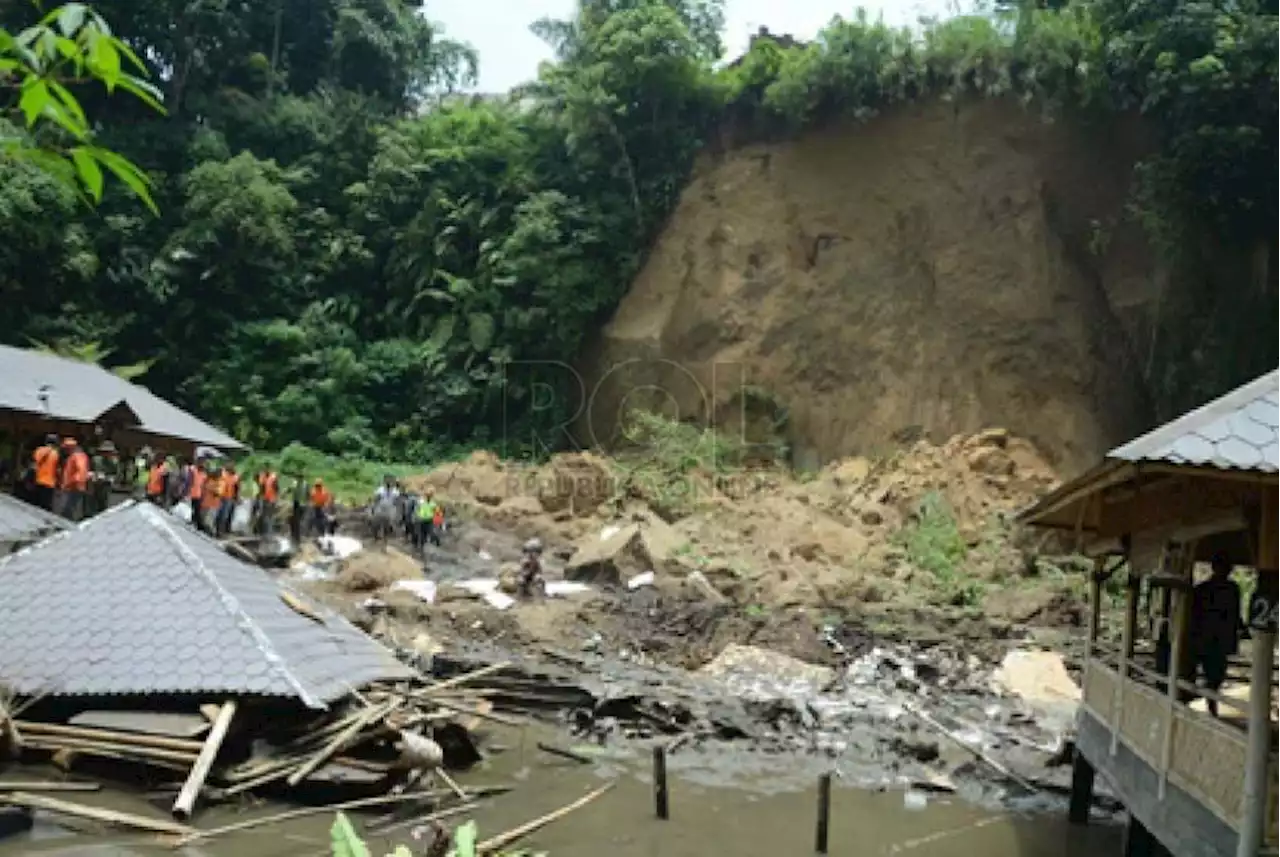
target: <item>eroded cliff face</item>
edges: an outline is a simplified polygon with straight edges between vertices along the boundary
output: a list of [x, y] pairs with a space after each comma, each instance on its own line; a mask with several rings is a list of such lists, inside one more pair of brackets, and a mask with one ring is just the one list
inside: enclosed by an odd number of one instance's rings
[[799, 465], [810, 467], [839, 456], [881, 452], [895, 441], [924, 433], [936, 440], [998, 424], [1034, 441], [1066, 472], [1080, 471], [1110, 447], [1149, 426], [1152, 415], [1142, 369], [1163, 284], [1136, 227], [1119, 225], [1136, 144], [1131, 129], [1046, 121], [1036, 112], [1005, 101], [919, 104], [866, 124], [830, 128], [784, 144], [755, 145], [705, 157], [639, 277], [581, 362], [592, 398], [576, 429], [584, 441], [609, 446], [616, 440], [619, 416], [632, 406], [659, 408], [683, 419], [715, 419], [722, 427], [758, 436], [780, 426]]

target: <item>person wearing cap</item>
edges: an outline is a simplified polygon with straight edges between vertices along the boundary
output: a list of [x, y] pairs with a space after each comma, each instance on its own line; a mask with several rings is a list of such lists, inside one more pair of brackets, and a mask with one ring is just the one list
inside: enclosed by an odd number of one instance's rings
[[32, 457], [34, 472], [34, 496], [35, 504], [48, 511], [53, 512], [54, 498], [59, 478], [59, 459], [58, 440], [56, 435], [50, 434], [45, 437], [44, 443], [35, 450]]
[[311, 512], [311, 525], [319, 536], [329, 532], [329, 523], [328, 518], [333, 499], [332, 493], [326, 487], [322, 479], [316, 478], [312, 486], [309, 497]]
[[71, 521], [80, 521], [85, 515], [86, 498], [91, 474], [89, 457], [74, 437], [65, 437], [62, 442], [63, 453], [57, 499], [57, 513]]
[[120, 473], [118, 452], [113, 442], [105, 439], [99, 444], [92, 457], [91, 489], [92, 509], [90, 514], [97, 514], [109, 508], [113, 485]]

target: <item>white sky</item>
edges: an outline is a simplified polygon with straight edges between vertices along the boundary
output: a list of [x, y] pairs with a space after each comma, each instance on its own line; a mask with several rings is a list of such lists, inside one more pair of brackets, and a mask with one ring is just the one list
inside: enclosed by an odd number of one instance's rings
[[[426, 17], [442, 25], [446, 36], [472, 44], [480, 54], [480, 93], [498, 93], [536, 76], [538, 62], [552, 58], [549, 49], [527, 29], [532, 22], [544, 16], [566, 19], [576, 7], [575, 0], [426, 0]], [[749, 36], [765, 25], [774, 33], [791, 35], [804, 41], [811, 38], [838, 13], [851, 18], [858, 4], [822, 0], [727, 0], [725, 41], [728, 48], [726, 58], [735, 58], [745, 50]], [[866, 0], [865, 5], [871, 15], [882, 14], [889, 24], [912, 25], [922, 15], [945, 15], [953, 4], [950, 0]]]

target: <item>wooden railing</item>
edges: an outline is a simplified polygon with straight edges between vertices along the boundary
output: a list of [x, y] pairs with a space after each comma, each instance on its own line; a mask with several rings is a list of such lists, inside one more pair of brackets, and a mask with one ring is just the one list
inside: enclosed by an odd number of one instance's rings
[[[1153, 769], [1159, 777], [1161, 797], [1167, 782], [1186, 792], [1237, 831], [1243, 819], [1243, 789], [1247, 755], [1247, 736], [1243, 731], [1173, 701], [1168, 693], [1151, 685], [1156, 678], [1165, 687], [1168, 679], [1130, 661], [1125, 665], [1136, 678], [1120, 681], [1118, 669], [1094, 656], [1087, 661], [1083, 689], [1083, 705], [1091, 715], [1112, 730], [1112, 753], [1121, 743]], [[1274, 753], [1271, 758], [1269, 812], [1265, 842], [1272, 848], [1277, 842], [1277, 761]], [[1221, 702], [1237, 708], [1241, 701], [1222, 696]]]

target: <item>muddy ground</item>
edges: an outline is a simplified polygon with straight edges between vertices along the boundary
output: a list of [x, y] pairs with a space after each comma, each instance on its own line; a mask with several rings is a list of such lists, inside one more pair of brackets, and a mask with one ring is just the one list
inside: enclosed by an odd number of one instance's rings
[[[886, 465], [842, 464], [806, 482], [761, 475], [758, 489], [661, 514], [633, 491], [623, 500], [596, 489], [599, 461], [583, 455], [547, 466], [576, 472], [570, 479], [541, 481], [484, 455], [424, 478], [443, 496], [453, 523], [443, 545], [417, 555], [401, 540], [363, 551], [303, 584], [424, 668], [443, 674], [501, 660], [515, 663], [507, 676], [523, 693], [550, 695], [536, 712], [574, 739], [609, 746], [676, 740], [691, 772], [712, 786], [754, 781], [761, 758], [788, 760], [770, 767], [770, 782], [797, 786], [834, 767], [849, 785], [958, 795], [969, 801], [1034, 809], [1060, 809], [1069, 776], [1070, 707], [1039, 707], [994, 688], [991, 673], [1012, 648], [1050, 648], [1060, 653], [1069, 671], [1078, 668], [1081, 604], [1076, 586], [1037, 563], [1034, 546], [1007, 524], [1008, 512], [1051, 481], [1028, 451], [998, 432], [957, 441], [948, 449], [920, 445]], [[595, 569], [589, 592], [520, 603], [504, 610], [449, 588], [450, 581], [499, 577], [518, 557], [521, 540], [536, 534], [547, 541], [547, 578], [575, 576], [574, 559], [595, 548], [604, 528], [632, 525], [644, 537]], [[928, 567], [930, 545], [913, 544], [913, 539], [959, 538], [952, 568]], [[944, 499], [950, 515], [941, 533], [920, 531], [940, 524], [912, 511], [926, 497]], [[396, 579], [434, 580], [440, 587], [434, 604], [393, 588]], [[782, 658], [727, 666], [715, 660], [736, 645]], [[630, 590], [625, 580], [642, 570], [655, 570], [653, 584]], [[343, 520], [344, 531], [361, 537], [363, 520], [356, 513]], [[769, 527], [762, 529], [758, 510], [772, 508]], [[831, 511], [862, 504], [856, 517]], [[1115, 809], [1102, 797], [1100, 813]]]

